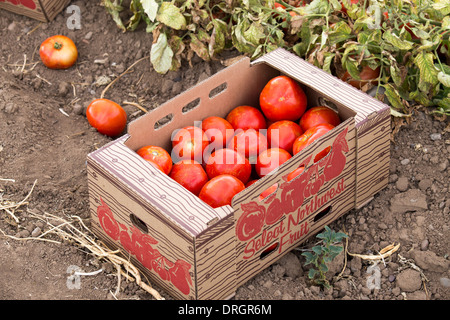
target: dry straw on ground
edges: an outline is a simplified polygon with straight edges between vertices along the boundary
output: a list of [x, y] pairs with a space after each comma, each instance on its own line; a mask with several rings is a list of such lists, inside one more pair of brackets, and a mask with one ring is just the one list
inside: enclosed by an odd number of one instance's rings
[[[88, 251], [100, 260], [103, 259], [109, 261], [115, 266], [117, 271], [118, 283], [115, 292], [110, 293], [116, 298], [120, 290], [121, 278], [123, 277], [130, 281], [134, 281], [144, 290], [153, 296], [156, 300], [165, 300], [158, 292], [148, 284], [142, 280], [139, 270], [128, 260], [122, 256], [120, 250], [112, 251], [104, 244], [96, 239], [96, 238], [82, 219], [78, 216], [72, 215], [65, 218], [45, 212], [42, 213], [32, 209], [26, 208], [26, 211], [29, 217], [44, 222], [46, 226], [45, 231], [36, 237], [29, 237], [21, 238], [7, 234], [0, 228], [0, 232], [5, 237], [19, 241], [24, 241], [28, 240], [35, 241], [42, 241], [61, 244], [68, 244], [73, 245]], [[12, 217], [18, 225], [21, 220], [16, 216], [16, 212], [22, 207], [28, 204], [27, 201], [35, 188], [37, 181], [35, 181], [28, 195], [21, 201], [17, 203], [0, 197], [0, 213], [3, 211]], [[9, 179], [7, 180], [12, 182], [15, 180]], [[6, 179], [1, 180], [6, 182]]]

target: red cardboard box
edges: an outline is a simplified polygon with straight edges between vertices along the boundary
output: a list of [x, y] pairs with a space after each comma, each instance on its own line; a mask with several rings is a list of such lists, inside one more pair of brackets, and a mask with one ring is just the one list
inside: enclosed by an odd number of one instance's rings
[[[350, 210], [364, 205], [379, 191], [387, 185], [389, 169], [390, 110], [388, 106], [282, 49], [278, 49], [253, 62], [246, 58], [223, 70], [129, 124], [127, 134], [88, 155], [88, 173], [92, 227], [95, 233], [112, 248], [120, 248], [150, 279], [177, 299], [227, 299], [233, 296], [237, 288], [295, 247]], [[231, 205], [213, 209], [169, 177], [151, 166], [134, 152], [141, 147], [152, 143], [170, 150], [172, 131], [213, 115], [225, 117], [230, 110], [239, 105], [258, 106], [259, 94], [269, 79], [280, 74], [288, 75], [300, 83], [307, 94], [309, 107], [326, 103], [337, 108], [342, 123], [274, 171], [235, 196]], [[305, 166], [304, 173], [288, 183], [284, 177], [301, 165]], [[276, 182], [278, 186], [276, 193], [261, 201], [258, 196]], [[329, 146], [330, 153], [315, 164], [312, 160], [316, 154]], [[165, 124], [160, 126], [161, 119], [166, 119]]]
[[70, 0], [0, 0], [0, 9], [4, 9], [19, 14], [24, 15], [43, 22], [49, 22], [53, 20], [57, 14], [59, 14], [70, 2]]

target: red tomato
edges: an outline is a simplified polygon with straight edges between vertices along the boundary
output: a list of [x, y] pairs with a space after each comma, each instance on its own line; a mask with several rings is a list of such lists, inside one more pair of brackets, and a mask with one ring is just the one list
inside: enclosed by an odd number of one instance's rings
[[299, 167], [290, 173], [289, 173], [287, 177], [287, 181], [291, 181], [292, 180], [299, 175], [304, 172], [304, 166], [301, 166]]
[[231, 205], [231, 201], [235, 195], [245, 189], [245, 186], [243, 182], [234, 176], [225, 174], [224, 175], [220, 175], [213, 178], [206, 183], [200, 191], [199, 198], [212, 207], [215, 208], [227, 205]]
[[243, 131], [239, 129], [236, 134], [230, 141], [227, 148], [232, 149], [240, 153], [244, 156], [249, 159], [250, 163], [254, 163], [259, 153], [267, 149], [268, 145], [266, 136], [259, 132], [253, 129], [248, 129]]
[[377, 84], [378, 82], [377, 78], [379, 77], [380, 73], [380, 67], [377, 67], [375, 70], [370, 68], [369, 66], [364, 66], [361, 70], [360, 75], [359, 73], [360, 80], [354, 80], [347, 70], [340, 78], [340, 79], [358, 89], [360, 89], [367, 83]]
[[300, 85], [296, 81], [289, 77], [282, 75], [271, 79], [268, 82], [260, 93], [260, 105], [263, 113], [268, 120], [272, 121], [287, 120], [296, 121], [302, 116], [306, 109], [307, 105], [307, 97]]
[[217, 150], [211, 154], [206, 163], [206, 172], [209, 178], [211, 179], [219, 175], [226, 174], [232, 175], [236, 177], [241, 180], [244, 184], [247, 183], [250, 178], [252, 167], [248, 159], [241, 154], [234, 150], [226, 148]]
[[78, 53], [77, 48], [73, 41], [69, 38], [65, 36], [61, 35], [56, 35], [51, 37], [50, 37], [43, 41], [40, 47], [39, 54], [40, 52], [40, 57], [45, 66], [52, 69], [65, 69], [69, 68], [74, 65], [78, 57]]
[[287, 151], [292, 154], [292, 148], [294, 140], [304, 132], [299, 125], [292, 121], [288, 120], [282, 120], [274, 123], [270, 125], [267, 131], [267, 139], [269, 143], [271, 148], [278, 147]]
[[119, 105], [111, 100], [105, 99], [96, 99], [91, 102], [87, 108], [86, 112], [86, 116], [89, 123], [92, 127], [96, 128], [98, 132], [108, 136], [113, 137], [117, 136], [123, 132], [126, 126], [127, 120], [127, 115], [123, 108]]
[[257, 162], [255, 165], [255, 170], [258, 176], [262, 177], [268, 174], [275, 169], [288, 160], [292, 157], [290, 153], [283, 149], [279, 148], [271, 148], [262, 152], [258, 157]]
[[210, 117], [206, 118], [202, 121], [201, 129], [204, 131], [210, 142], [210, 144], [214, 145], [216, 148], [225, 147], [230, 140], [234, 134], [234, 130], [232, 125], [228, 121], [223, 118], [215, 116]]
[[195, 195], [198, 196], [202, 188], [208, 181], [208, 177], [201, 164], [193, 160], [187, 159], [180, 161], [173, 165], [172, 171], [169, 176]]
[[175, 162], [185, 159], [189, 159], [194, 160], [200, 163], [202, 162], [204, 150], [208, 146], [209, 142], [208, 138], [205, 133], [201, 128], [192, 126], [188, 126], [178, 130], [174, 132], [172, 139], [172, 158], [176, 159]]
[[261, 193], [259, 197], [259, 201], [261, 201], [263, 200], [270, 195], [276, 191], [278, 187], [278, 183], [276, 183]]
[[[325, 122], [324, 124], [320, 124], [307, 130], [306, 132], [295, 140], [293, 147], [293, 153], [294, 155], [298, 153], [317, 139], [325, 134], [334, 128], [334, 126]], [[316, 155], [314, 162], [318, 161], [322, 158], [327, 155], [330, 150], [330, 147], [328, 147]]]
[[162, 171], [168, 175], [172, 169], [172, 159], [169, 153], [164, 149], [158, 146], [149, 145], [140, 148], [136, 151], [138, 155], [145, 159], [145, 160], [149, 160], [157, 163], [162, 169]]
[[245, 185], [246, 188], [250, 186], [258, 181], [258, 179], [252, 179], [254, 180], [249, 180]]
[[230, 111], [231, 112], [227, 115], [226, 119], [233, 127], [235, 130], [240, 129], [244, 130], [249, 129], [253, 129], [258, 130], [267, 128], [266, 120], [260, 110], [254, 107], [248, 106], [239, 106]]
[[341, 122], [339, 115], [332, 109], [328, 107], [324, 106], [317, 106], [311, 108], [307, 110], [301, 118], [299, 122], [300, 127], [302, 128], [303, 132], [307, 131], [310, 128], [315, 126], [319, 124], [326, 123], [332, 124], [334, 126], [338, 126]]

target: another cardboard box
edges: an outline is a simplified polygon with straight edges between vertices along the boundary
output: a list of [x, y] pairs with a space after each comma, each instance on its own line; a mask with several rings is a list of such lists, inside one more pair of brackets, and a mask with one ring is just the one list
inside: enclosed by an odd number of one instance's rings
[[0, 0], [0, 9], [4, 9], [18, 14], [24, 15], [43, 22], [49, 22], [53, 20], [57, 14], [58, 14], [69, 4], [71, 0]]
[[[92, 227], [95, 233], [112, 248], [120, 248], [150, 279], [177, 299], [228, 299], [235, 294], [236, 289], [295, 247], [350, 210], [362, 206], [387, 184], [390, 158], [389, 140], [390, 132], [390, 111], [389, 107], [283, 49], [278, 49], [253, 62], [246, 58], [223, 70], [129, 124], [127, 134], [88, 155], [88, 173]], [[328, 104], [337, 108], [342, 121], [340, 125], [280, 166], [273, 174], [266, 176], [234, 197], [232, 205], [213, 209], [173, 180], [154, 168], [136, 154], [138, 148], [151, 144], [163, 147], [170, 152], [172, 131], [213, 115], [225, 117], [232, 108], [241, 105], [258, 106], [259, 94], [269, 79], [280, 74], [285, 74], [297, 80], [307, 93], [309, 106]], [[302, 164], [306, 167], [303, 174], [288, 183], [284, 177]], [[259, 195], [276, 182], [278, 186], [277, 192], [260, 202]], [[317, 163], [313, 163], [314, 156], [327, 147], [331, 147], [330, 153]]]

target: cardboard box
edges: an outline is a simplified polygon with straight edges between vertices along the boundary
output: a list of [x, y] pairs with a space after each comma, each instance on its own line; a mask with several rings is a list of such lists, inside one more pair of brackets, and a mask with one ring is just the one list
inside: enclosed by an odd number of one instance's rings
[[70, 2], [70, 0], [0, 0], [0, 9], [4, 9], [19, 14], [24, 15], [43, 22], [49, 22], [53, 20], [57, 14], [59, 14]]
[[[122, 248], [150, 279], [177, 299], [228, 299], [235, 294], [236, 289], [295, 247], [350, 210], [362, 206], [387, 184], [389, 169], [390, 110], [388, 106], [282, 49], [277, 49], [252, 63], [246, 58], [223, 70], [129, 124], [127, 134], [88, 155], [88, 173], [92, 227], [95, 233], [113, 248]], [[332, 104], [338, 109], [342, 123], [281, 166], [273, 174], [266, 176], [234, 197], [232, 205], [213, 209], [173, 180], [154, 168], [136, 154], [138, 148], [150, 144], [161, 146], [170, 152], [172, 131], [213, 115], [225, 117], [232, 108], [241, 105], [258, 106], [259, 94], [268, 80], [280, 74], [285, 74], [297, 80], [307, 93], [309, 107], [325, 103]], [[275, 194], [259, 202], [258, 195], [276, 182], [279, 186]], [[290, 182], [285, 181], [286, 175], [301, 165], [306, 167], [304, 173]], [[330, 146], [331, 152], [317, 163], [313, 163], [314, 155]]]

